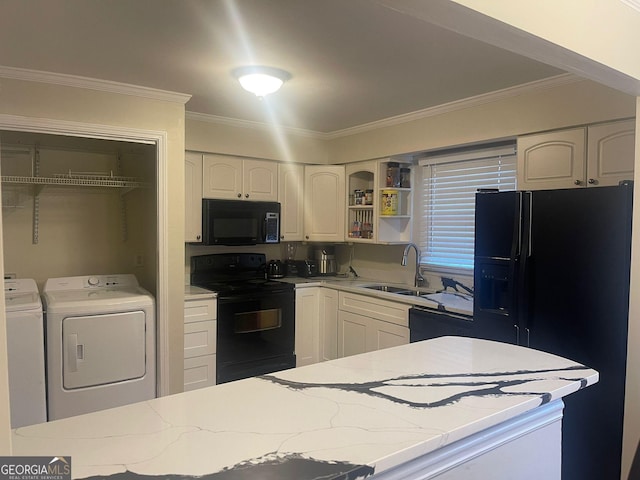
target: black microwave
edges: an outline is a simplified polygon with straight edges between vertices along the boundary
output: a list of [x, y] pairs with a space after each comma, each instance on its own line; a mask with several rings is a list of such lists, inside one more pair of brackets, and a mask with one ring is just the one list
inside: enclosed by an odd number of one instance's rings
[[202, 208], [202, 215], [203, 245], [249, 245], [279, 243], [280, 233], [280, 216], [281, 208], [280, 203], [272, 202], [233, 200], [203, 199]]

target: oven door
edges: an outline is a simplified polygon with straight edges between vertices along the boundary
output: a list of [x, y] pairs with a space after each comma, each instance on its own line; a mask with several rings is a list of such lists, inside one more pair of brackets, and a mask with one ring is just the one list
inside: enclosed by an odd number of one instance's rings
[[283, 289], [249, 294], [223, 294], [218, 297], [217, 341], [217, 384], [295, 367], [294, 343], [295, 339], [295, 298], [294, 291], [288, 287]]

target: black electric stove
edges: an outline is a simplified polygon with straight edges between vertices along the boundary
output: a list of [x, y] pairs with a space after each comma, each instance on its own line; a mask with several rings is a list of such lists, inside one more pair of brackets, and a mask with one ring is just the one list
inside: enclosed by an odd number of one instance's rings
[[235, 254], [226, 253], [195, 256], [191, 258], [191, 284], [217, 292], [216, 383], [223, 383], [295, 367], [295, 297], [293, 284], [266, 279], [266, 258], [264, 254], [245, 253]]
[[223, 295], [239, 293], [245, 294], [256, 293], [267, 290], [294, 290], [293, 284], [266, 279], [266, 258], [265, 254], [250, 253], [226, 254], [214, 254], [195, 256], [191, 257], [191, 284], [197, 286], [211, 290]]

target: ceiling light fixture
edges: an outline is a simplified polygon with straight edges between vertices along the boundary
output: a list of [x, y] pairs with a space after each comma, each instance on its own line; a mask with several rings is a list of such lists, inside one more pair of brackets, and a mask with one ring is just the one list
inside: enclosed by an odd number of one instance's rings
[[263, 97], [269, 94], [276, 92], [291, 76], [288, 72], [277, 68], [262, 66], [247, 66], [234, 69], [232, 73], [238, 80], [243, 88], [259, 97]]

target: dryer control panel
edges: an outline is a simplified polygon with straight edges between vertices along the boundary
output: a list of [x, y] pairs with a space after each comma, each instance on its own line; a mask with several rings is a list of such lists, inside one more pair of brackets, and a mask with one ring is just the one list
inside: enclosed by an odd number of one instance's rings
[[45, 286], [43, 290], [48, 291], [71, 290], [75, 290], [99, 288], [128, 287], [135, 287], [140, 286], [134, 274], [115, 274], [113, 275], [102, 275], [80, 276], [73, 277], [51, 278], [46, 281]]

